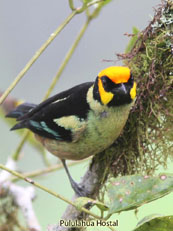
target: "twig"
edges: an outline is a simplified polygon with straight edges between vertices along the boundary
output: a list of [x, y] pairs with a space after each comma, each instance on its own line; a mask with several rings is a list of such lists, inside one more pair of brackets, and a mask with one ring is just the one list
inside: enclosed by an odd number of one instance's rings
[[[107, 178], [107, 174], [105, 177], [105, 173], [104, 170], [107, 166], [107, 163], [104, 158], [102, 158], [105, 153], [103, 152], [95, 156], [94, 156], [89, 168], [82, 179], [80, 183], [80, 186], [89, 193], [90, 197], [90, 198], [95, 199], [97, 196], [98, 198], [99, 191], [101, 188], [101, 187]], [[76, 209], [76, 208], [70, 205], [69, 205], [65, 211], [61, 219], [64, 220], [76, 220], [87, 219], [87, 214], [81, 213], [83, 212]], [[57, 225], [55, 229], [56, 231], [72, 231], [72, 229], [69, 227], [65, 227]], [[82, 229], [72, 227], [74, 228], [73, 229], [73, 231], [77, 231]], [[76, 195], [74, 195], [73, 200], [75, 200], [78, 196]], [[101, 217], [100, 216], [100, 220], [106, 220]], [[53, 231], [54, 229], [50, 229], [48, 230]]]
[[25, 131], [23, 136], [17, 147], [12, 156], [13, 160], [17, 161], [19, 157], [20, 152], [23, 147], [24, 144], [26, 140], [29, 136], [30, 135], [30, 131]]
[[91, 6], [95, 4], [103, 2], [103, 0], [99, 0], [97, 1], [91, 2], [87, 4], [85, 3], [83, 3], [82, 7], [74, 9], [74, 7], [72, 7], [72, 1], [69, 1], [70, 7], [72, 8], [72, 12], [71, 13], [57, 29], [52, 33], [48, 39], [39, 49], [35, 54], [29, 61], [11, 84], [6, 90], [0, 98], [0, 106], [6, 98], [15, 87], [22, 78], [26, 73], [39, 57], [45, 50], [56, 37], [64, 28], [71, 20], [75, 15], [81, 13]]
[[69, 204], [77, 209], [88, 214], [89, 215], [90, 215], [97, 219], [101, 219], [99, 218], [101, 217], [93, 213], [87, 209], [83, 207], [82, 207], [79, 209], [78, 206], [75, 205], [75, 203], [59, 194], [38, 183], [29, 178], [27, 178], [21, 174], [17, 172], [12, 170], [5, 166], [1, 164], [0, 163], [0, 168], [4, 170], [21, 179], [37, 187], [38, 188], [39, 188], [44, 191], [60, 199]]
[[64, 28], [76, 14], [77, 12], [77, 10], [73, 11], [72, 12], [65, 20], [50, 36], [46, 42], [42, 45], [38, 51], [37, 50], [34, 56], [33, 56], [22, 70], [17, 76], [10, 86], [7, 89], [3, 94], [0, 99], [0, 104], [4, 103], [3, 102], [9, 94], [14, 88], [17, 84], [22, 78], [25, 74], [30, 68], [33, 64], [50, 44], [55, 38]]
[[52, 82], [44, 98], [44, 99], [48, 98], [51, 92], [55, 86], [55, 85], [57, 82], [59, 78], [69, 61], [76, 48], [84, 34], [89, 24], [90, 20], [89, 18], [84, 24], [81, 29], [74, 42], [69, 50], [66, 55], [61, 65], [60, 66], [58, 71], [55, 77], [54, 77]]
[[[39, 170], [31, 171], [33, 172], [24, 173], [23, 176], [26, 177], [34, 178], [35, 177], [40, 176], [47, 173], [51, 173], [51, 172], [59, 170], [63, 168], [63, 165], [61, 164], [55, 164], [57, 165], [50, 166], [50, 167]], [[91, 158], [86, 158], [88, 159], [84, 159], [80, 161], [77, 161], [68, 163], [68, 167], [76, 165], [80, 163], [82, 163], [88, 160], [89, 159]], [[21, 179], [17, 177], [11, 177], [11, 179], [9, 179], [13, 182], [15, 182]]]
[[[53, 79], [51, 84], [44, 97], [43, 100], [47, 99], [50, 95], [51, 92], [55, 86], [59, 78], [71, 57], [75, 50], [78, 44], [85, 32], [88, 26], [91, 19], [89, 17], [82, 27], [77, 37], [72, 45], [70, 49], [67, 53], [56, 75]], [[12, 157], [13, 157], [14, 160], [18, 160], [20, 152], [24, 144], [30, 133], [30, 131], [26, 131], [24, 134], [24, 135], [15, 151]]]

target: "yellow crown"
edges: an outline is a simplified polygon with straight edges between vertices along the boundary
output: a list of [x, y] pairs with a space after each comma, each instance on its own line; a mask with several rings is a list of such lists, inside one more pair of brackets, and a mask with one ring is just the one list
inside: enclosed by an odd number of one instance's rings
[[106, 76], [112, 80], [113, 82], [117, 84], [122, 83], [128, 82], [128, 81], [130, 77], [130, 69], [128, 67], [118, 66], [113, 66], [109, 67], [105, 69], [100, 72], [99, 71], [98, 77], [100, 77], [100, 78], [104, 76]]

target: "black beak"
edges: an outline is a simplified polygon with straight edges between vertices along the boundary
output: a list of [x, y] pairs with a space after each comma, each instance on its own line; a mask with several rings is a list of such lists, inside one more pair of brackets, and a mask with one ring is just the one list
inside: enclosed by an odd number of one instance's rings
[[122, 83], [119, 88], [119, 91], [123, 93], [123, 94], [127, 94], [127, 90], [125, 85]]
[[113, 89], [113, 92], [116, 96], [118, 93], [119, 96], [123, 96], [128, 94], [127, 88], [126, 87], [124, 83], [122, 83], [117, 85], [119, 86]]

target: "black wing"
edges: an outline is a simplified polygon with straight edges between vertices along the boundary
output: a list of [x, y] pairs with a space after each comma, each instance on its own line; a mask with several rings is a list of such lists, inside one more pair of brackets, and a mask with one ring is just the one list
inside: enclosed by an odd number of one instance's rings
[[[23, 128], [27, 128], [39, 135], [45, 137], [58, 140], [65, 141], [72, 141], [73, 135], [71, 129], [64, 128], [61, 124], [60, 126], [54, 121], [57, 119], [69, 116], [75, 116], [80, 122], [86, 119], [89, 109], [90, 109], [86, 99], [88, 90], [93, 84], [93, 82], [88, 82], [76, 86], [68, 90], [62, 92], [46, 100], [38, 105], [33, 105], [30, 108], [27, 103], [28, 112], [26, 114], [25, 104], [21, 105], [12, 112], [6, 116], [14, 118], [13, 114], [16, 115], [20, 115], [16, 120], [20, 122], [14, 126], [11, 130]], [[19, 110], [21, 107], [25, 112], [22, 114]]]

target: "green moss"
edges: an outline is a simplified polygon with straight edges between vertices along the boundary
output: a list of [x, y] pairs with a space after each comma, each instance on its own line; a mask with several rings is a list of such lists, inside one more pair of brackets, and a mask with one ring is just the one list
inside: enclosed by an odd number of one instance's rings
[[[124, 157], [127, 162], [127, 166], [129, 166], [128, 173], [141, 172], [151, 174], [161, 165], [166, 167], [168, 157], [173, 157], [173, 54], [171, 48], [172, 40], [173, 10], [173, 3], [168, 1], [157, 11], [153, 20], [147, 28], [143, 31], [138, 39], [138, 41], [129, 54], [127, 54], [130, 58], [126, 59], [125, 62], [131, 68], [132, 72], [136, 79], [138, 88], [136, 104], [130, 115], [130, 117], [124, 131], [123, 135], [120, 139], [123, 146]], [[116, 145], [120, 148], [119, 141]], [[133, 163], [134, 160], [135, 166]]]
[[[147, 174], [153, 174], [158, 167], [162, 166], [166, 168], [168, 162], [168, 158], [173, 158], [173, 52], [171, 49], [173, 30], [173, 5], [172, 1], [167, 1], [157, 10], [152, 21], [146, 29], [141, 32], [132, 49], [128, 54], [119, 55], [130, 68], [137, 82], [137, 97], [135, 105], [130, 114], [129, 118], [122, 134], [111, 148], [106, 151], [106, 163], [111, 166], [107, 170], [105, 169], [108, 175], [110, 172], [110, 168], [114, 176], [128, 174], [140, 173]], [[103, 158], [103, 154], [102, 157], [96, 157], [99, 158]]]

